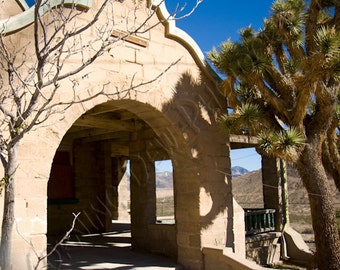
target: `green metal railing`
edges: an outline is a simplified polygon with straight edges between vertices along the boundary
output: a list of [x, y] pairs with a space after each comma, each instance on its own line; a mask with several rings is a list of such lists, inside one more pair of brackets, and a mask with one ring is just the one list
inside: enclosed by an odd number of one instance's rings
[[275, 231], [275, 209], [244, 209], [245, 213], [245, 225], [246, 235], [252, 235], [261, 233], [266, 232]]

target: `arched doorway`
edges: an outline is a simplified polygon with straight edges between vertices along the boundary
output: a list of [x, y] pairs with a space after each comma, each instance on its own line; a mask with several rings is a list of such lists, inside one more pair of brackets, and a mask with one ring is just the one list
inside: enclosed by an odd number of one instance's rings
[[[177, 240], [178, 234], [188, 233], [199, 236], [200, 230], [198, 223], [196, 227], [192, 226], [190, 232], [185, 232], [185, 227], [180, 224], [187, 222], [187, 215], [199, 218], [199, 183], [194, 183], [192, 156], [177, 128], [166, 116], [149, 105], [131, 100], [120, 100], [107, 102], [96, 106], [78, 118], [64, 136], [56, 152], [52, 166], [48, 188], [48, 237], [50, 241], [56, 236], [63, 236], [69, 228], [73, 218], [73, 213], [81, 213], [72, 232], [79, 235], [109, 232], [112, 228], [112, 219], [118, 219], [129, 211], [131, 216], [132, 247], [160, 253], [176, 259], [179, 247]], [[174, 197], [175, 205], [183, 205], [184, 200], [187, 208], [175, 207], [175, 224], [157, 224], [156, 219], [156, 204], [155, 163], [159, 160], [171, 160], [173, 165], [174, 178]], [[129, 202], [122, 202], [119, 198], [126, 198], [125, 194], [120, 194], [121, 188], [124, 184], [126, 173], [126, 163], [129, 159], [130, 166], [130, 191]], [[186, 200], [188, 192], [182, 192], [181, 183], [190, 182], [192, 196], [190, 201]], [[118, 206], [121, 202], [127, 206], [125, 210]]]

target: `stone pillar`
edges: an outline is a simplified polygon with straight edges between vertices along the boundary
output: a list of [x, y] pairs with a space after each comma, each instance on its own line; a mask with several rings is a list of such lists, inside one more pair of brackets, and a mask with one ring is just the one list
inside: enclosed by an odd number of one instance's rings
[[127, 169], [126, 171], [127, 165], [127, 156], [115, 156], [115, 155], [111, 157], [112, 173], [111, 177], [112, 185], [112, 203], [113, 213], [112, 218], [115, 220], [121, 220], [128, 221], [130, 220], [129, 209], [130, 193], [128, 189], [128, 182]]
[[[213, 150], [210, 154], [210, 160], [208, 160], [210, 167], [201, 172], [200, 212], [202, 229], [201, 230], [201, 243], [203, 247], [208, 246], [229, 247], [235, 250], [235, 246], [233, 210], [233, 199], [230, 180], [227, 176], [230, 175], [229, 159], [222, 154], [228, 153], [226, 146], [221, 141], [220, 149], [210, 149], [206, 146], [206, 151]], [[219, 139], [215, 136], [215, 140]]]
[[[281, 173], [283, 163], [279, 159], [270, 157], [262, 156], [262, 172], [263, 192], [264, 208], [276, 209], [275, 220], [275, 227], [278, 232], [282, 230], [284, 214], [283, 209], [283, 195], [282, 191], [283, 181], [283, 175]], [[282, 173], [285, 174], [285, 172]]]
[[190, 158], [186, 158], [184, 156], [178, 156], [178, 160], [174, 161], [175, 205], [175, 212], [177, 233], [178, 255], [178, 262], [183, 265], [187, 269], [195, 269], [199, 270], [203, 269], [201, 246], [201, 224], [199, 204], [200, 204], [200, 195], [199, 197], [200, 190], [198, 185], [199, 173], [197, 167], [192, 165]]
[[117, 211], [117, 206], [116, 202], [118, 197], [113, 181], [113, 173], [111, 153], [111, 144], [107, 142], [104, 142], [103, 148], [104, 176], [103, 192], [104, 196], [103, 201], [105, 210], [105, 214], [103, 218], [104, 220], [104, 232], [108, 232], [112, 230], [112, 220], [114, 215]]
[[[35, 179], [29, 182], [25, 179], [18, 177], [16, 182], [17, 186], [15, 206], [15, 222], [13, 230], [12, 249], [12, 262], [11, 269], [15, 270], [24, 269], [34, 269], [38, 263], [38, 259], [35, 253], [39, 254], [45, 254], [47, 243], [46, 235], [47, 231], [46, 220], [47, 212], [47, 196], [40, 191], [47, 190], [47, 179]], [[47, 263], [46, 258], [39, 263], [38, 269], [42, 268]]]
[[[112, 197], [113, 195], [111, 161], [110, 150], [109, 144], [105, 142], [95, 142], [87, 143], [77, 142], [74, 146], [74, 166], [76, 189], [76, 197], [78, 200], [77, 204], [67, 208], [70, 211], [75, 211], [83, 213], [79, 216], [75, 231], [81, 233], [86, 233], [103, 232], [111, 230], [112, 220], [113, 204]], [[66, 206], [63, 206], [65, 212]]]
[[[15, 202], [14, 207], [15, 221], [13, 230], [12, 249], [12, 261], [11, 269], [15, 270], [28, 269], [33, 269], [37, 266], [38, 256], [45, 254], [47, 243], [46, 235], [47, 231], [47, 224], [46, 220], [47, 214], [47, 186], [50, 166], [52, 162], [53, 156], [51, 149], [48, 144], [45, 143], [44, 136], [38, 136], [34, 134], [35, 136], [25, 138], [20, 146], [18, 161], [20, 161], [17, 169], [15, 182], [16, 186], [15, 191]], [[47, 260], [41, 261], [37, 269], [41, 269], [46, 264]], [[3, 209], [3, 192], [0, 196], [0, 208]], [[2, 219], [2, 211], [0, 215]]]
[[112, 157], [110, 158], [111, 168], [111, 175], [110, 175], [112, 186], [112, 194], [111, 198], [112, 202], [112, 219], [114, 220], [118, 220], [119, 215], [118, 211], [119, 203], [119, 197], [118, 199], [119, 193], [118, 189], [119, 183], [118, 173], [119, 167], [119, 158], [117, 157]]
[[234, 251], [237, 255], [243, 257], [241, 258], [246, 258], [246, 252], [245, 231], [245, 227], [244, 216], [245, 214], [243, 209], [237, 202], [233, 197], [233, 223], [234, 241], [235, 245], [234, 246]]
[[118, 219], [120, 220], [129, 221], [130, 219], [129, 208], [130, 196], [130, 192], [128, 186], [128, 177], [126, 167], [127, 162], [126, 158], [122, 157], [120, 166], [121, 165], [118, 176], [119, 182], [117, 189], [118, 187]]
[[131, 157], [130, 162], [130, 168], [131, 174], [130, 179], [131, 199], [131, 203], [130, 207], [131, 211], [131, 222], [132, 244], [132, 248], [145, 249], [148, 245], [148, 225], [156, 223], [156, 201], [155, 178], [155, 169], [153, 161], [147, 159], [146, 155]]

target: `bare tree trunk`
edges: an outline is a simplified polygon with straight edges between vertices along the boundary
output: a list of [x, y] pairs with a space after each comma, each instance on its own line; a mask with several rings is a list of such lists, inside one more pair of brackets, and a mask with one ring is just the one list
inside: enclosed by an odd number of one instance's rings
[[8, 154], [8, 160], [7, 165], [5, 169], [5, 188], [4, 207], [2, 224], [1, 241], [0, 256], [1, 254], [1, 270], [11, 270], [11, 259], [12, 239], [12, 235], [14, 220], [14, 210], [15, 190], [15, 186], [14, 175], [16, 171], [17, 167], [17, 152], [18, 144], [16, 144], [10, 148]]
[[336, 215], [330, 190], [329, 181], [326, 173], [316, 146], [312, 144], [307, 144], [297, 165], [299, 172], [308, 194], [310, 204], [312, 220], [312, 224], [314, 232], [316, 249], [316, 262], [319, 270], [336, 270], [340, 269], [340, 243], [336, 220]]

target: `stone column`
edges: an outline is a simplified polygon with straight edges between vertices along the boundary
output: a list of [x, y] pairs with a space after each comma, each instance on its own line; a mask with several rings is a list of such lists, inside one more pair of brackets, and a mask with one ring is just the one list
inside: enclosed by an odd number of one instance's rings
[[107, 142], [104, 142], [103, 149], [104, 174], [103, 195], [104, 195], [103, 202], [100, 202], [105, 204], [105, 214], [103, 218], [104, 226], [104, 232], [108, 232], [112, 230], [112, 220], [117, 212], [117, 204], [116, 202], [118, 198], [116, 188], [113, 182], [113, 171], [114, 169], [112, 165], [111, 148], [111, 144]]
[[280, 159], [269, 157], [262, 156], [262, 172], [263, 192], [264, 208], [276, 209], [275, 220], [275, 227], [277, 231], [281, 231], [287, 214], [285, 214], [284, 205], [283, 194], [284, 196], [283, 189], [284, 183], [286, 176], [285, 168], [284, 164]]
[[127, 158], [121, 157], [121, 161], [120, 168], [118, 175], [119, 182], [118, 189], [118, 219], [120, 220], [129, 221], [130, 219], [129, 208], [130, 196], [130, 192], [128, 186], [128, 177], [126, 167], [127, 162]]
[[[201, 226], [202, 224], [201, 235], [202, 246], [208, 246], [229, 247], [235, 250], [235, 245], [233, 209], [233, 198], [229, 174], [231, 174], [230, 167], [230, 160], [228, 157], [228, 149], [226, 143], [222, 140], [224, 139], [217, 131], [215, 136], [213, 137], [215, 144], [211, 146], [205, 144], [205, 154], [208, 156], [202, 160], [206, 165], [200, 173], [201, 179], [200, 206]], [[220, 144], [216, 144], [219, 140]]]
[[132, 243], [132, 247], [143, 249], [148, 247], [148, 225], [156, 223], [156, 201], [155, 178], [155, 169], [153, 161], [147, 159], [146, 155], [138, 155], [140, 156], [131, 157], [130, 162], [130, 168], [131, 174], [130, 178], [131, 198], [131, 203], [130, 207], [131, 211], [131, 223]]

